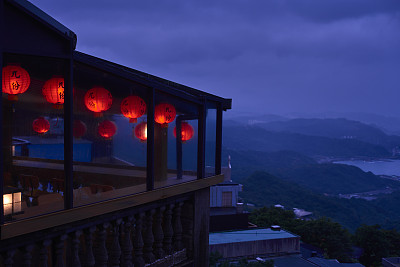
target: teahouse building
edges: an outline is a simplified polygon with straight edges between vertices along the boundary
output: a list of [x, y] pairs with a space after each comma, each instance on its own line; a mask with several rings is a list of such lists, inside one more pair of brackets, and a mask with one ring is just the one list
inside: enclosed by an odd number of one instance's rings
[[[210, 186], [223, 181], [221, 169], [222, 112], [231, 108], [231, 100], [220, 97], [76, 51], [77, 37], [73, 32], [30, 3], [24, 0], [0, 0], [0, 57], [2, 73], [1, 81], [3, 96], [0, 102], [1, 147], [0, 216], [0, 266], [145, 266], [204, 266], [208, 265], [208, 247]], [[216, 167], [206, 172], [205, 164]]]

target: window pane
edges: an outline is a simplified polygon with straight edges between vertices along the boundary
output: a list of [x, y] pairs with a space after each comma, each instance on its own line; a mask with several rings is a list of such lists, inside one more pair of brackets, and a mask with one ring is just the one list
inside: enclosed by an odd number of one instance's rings
[[147, 119], [146, 100], [147, 89], [137, 84], [101, 71], [78, 64], [75, 69], [74, 80], [74, 207], [145, 191], [146, 187], [146, 161], [147, 145], [145, 141], [137, 138], [134, 133], [134, 129], [140, 125], [146, 124]]
[[213, 103], [208, 103], [207, 105], [206, 128], [206, 149], [205, 153], [206, 157], [205, 161], [206, 165], [206, 169], [205, 176], [207, 177], [215, 175], [215, 162], [216, 140], [216, 105]]
[[64, 116], [63, 102], [64, 72], [67, 66], [65, 61], [48, 58], [8, 54], [4, 56], [3, 69], [3, 78], [7, 83], [3, 89], [3, 131], [4, 179], [5, 197], [12, 201], [5, 210], [5, 221], [31, 217], [63, 209], [64, 205], [64, 130], [63, 126]]
[[[159, 93], [156, 94], [155, 121], [155, 188], [163, 187], [196, 179], [197, 177], [197, 165], [198, 115], [197, 105]], [[181, 141], [177, 142], [177, 127], [179, 123], [181, 130]]]

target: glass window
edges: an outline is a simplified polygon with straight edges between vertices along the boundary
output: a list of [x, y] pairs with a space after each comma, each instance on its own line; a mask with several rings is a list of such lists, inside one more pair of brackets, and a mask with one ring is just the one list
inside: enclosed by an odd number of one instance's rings
[[63, 125], [64, 111], [63, 107], [64, 97], [64, 74], [67, 66], [64, 60], [41, 57], [5, 54], [3, 60], [3, 94], [2, 98], [3, 114], [3, 121], [4, 189], [4, 199], [7, 204], [4, 211], [6, 221], [30, 217], [64, 209], [64, 132]]
[[[197, 179], [197, 164], [198, 120], [198, 114], [197, 105], [190, 102], [185, 101], [159, 93], [156, 94], [155, 115], [155, 172], [155, 188], [163, 187], [192, 180]], [[180, 142], [177, 138], [180, 135]], [[179, 133], [178, 128], [181, 128]]]
[[206, 140], [205, 163], [206, 164], [205, 171], [205, 176], [207, 177], [215, 175], [215, 166], [216, 144], [216, 105], [213, 103], [209, 102], [207, 103], [206, 124]]
[[[74, 136], [74, 206], [78, 206], [145, 191], [146, 187], [146, 170], [147, 146], [146, 142], [147, 134], [146, 130], [147, 114], [146, 95], [147, 89], [130, 81], [78, 64], [75, 70], [74, 79], [74, 126], [73, 130]], [[134, 131], [141, 128], [140, 135], [138, 130]]]

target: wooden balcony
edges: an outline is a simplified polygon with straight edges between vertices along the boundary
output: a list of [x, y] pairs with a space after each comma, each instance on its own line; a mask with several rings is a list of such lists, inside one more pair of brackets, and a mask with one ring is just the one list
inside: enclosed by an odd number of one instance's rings
[[209, 186], [222, 181], [224, 176], [219, 175], [211, 177], [179, 184], [156, 190], [73, 209], [50, 214], [38, 217], [5, 224], [1, 226], [1, 232], [0, 251], [2, 255], [0, 266], [176, 266], [200, 266], [207, 261], [208, 253], [208, 225], [209, 203]]

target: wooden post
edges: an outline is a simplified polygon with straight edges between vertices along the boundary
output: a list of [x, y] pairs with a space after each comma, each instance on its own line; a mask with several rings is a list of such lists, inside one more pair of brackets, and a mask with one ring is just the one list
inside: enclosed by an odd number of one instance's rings
[[167, 179], [167, 172], [168, 150], [168, 128], [162, 128], [161, 124], [155, 123], [154, 127], [155, 133], [154, 132], [155, 138], [154, 142], [155, 148], [155, 156], [154, 160], [155, 166], [155, 180], [158, 181], [162, 181]]
[[193, 254], [194, 266], [209, 266], [209, 227], [210, 195], [210, 191], [209, 187], [202, 189], [195, 192], [194, 203], [194, 238], [194, 247]]

